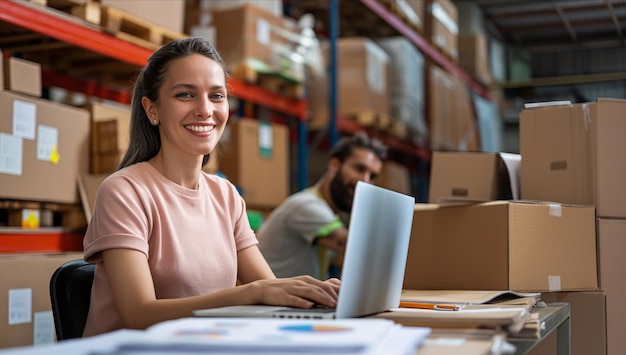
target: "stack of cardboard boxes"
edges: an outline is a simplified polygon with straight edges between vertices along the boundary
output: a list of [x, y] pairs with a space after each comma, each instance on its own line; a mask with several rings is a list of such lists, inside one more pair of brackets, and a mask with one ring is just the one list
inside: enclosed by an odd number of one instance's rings
[[[626, 291], [621, 270], [626, 266], [621, 252], [626, 245], [626, 191], [623, 187], [626, 176], [626, 168], [622, 154], [626, 147], [623, 136], [626, 131], [626, 121], [623, 116], [626, 109], [626, 100], [598, 99], [594, 102], [525, 108], [520, 115], [520, 151], [522, 156], [521, 177], [522, 197], [526, 199], [538, 199], [578, 205], [590, 205], [596, 208], [599, 290], [584, 293], [572, 292], [557, 292], [543, 295], [545, 299], [570, 302], [572, 308], [574, 341], [589, 341], [590, 334], [605, 335], [607, 344], [598, 344], [597, 350], [590, 353], [620, 354], [626, 352], [626, 340], [623, 336], [623, 330], [626, 326], [626, 307], [623, 302]], [[574, 333], [580, 318], [573, 318], [579, 313], [589, 312], [593, 307], [595, 317], [606, 316], [606, 322], [595, 327], [587, 324], [584, 332]], [[573, 346], [573, 354], [579, 353]]]
[[73, 204], [80, 202], [76, 186], [76, 177], [88, 170], [89, 135], [90, 129], [88, 112], [82, 109], [49, 101], [41, 98], [41, 68], [39, 64], [17, 58], [9, 57], [4, 63], [4, 80], [0, 80], [0, 89], [4, 88], [0, 93], [0, 105], [2, 109], [0, 123], [1, 154], [0, 183], [3, 187], [0, 193], [0, 198]]
[[459, 65], [465, 72], [475, 80], [480, 83], [487, 86], [492, 83], [492, 77], [489, 65], [489, 56], [487, 39], [485, 35], [478, 33], [463, 33], [459, 35], [458, 47], [459, 53]]
[[239, 119], [229, 123], [229, 131], [222, 138], [218, 154], [219, 155], [218, 170], [239, 188], [248, 208], [268, 211], [279, 205], [290, 194], [289, 175], [289, 131], [286, 126], [253, 119]]
[[[290, 140], [289, 127], [274, 120], [270, 117], [253, 117], [242, 118], [232, 114], [227, 130], [220, 141], [219, 147], [212, 155], [209, 165], [205, 167], [205, 171], [221, 173], [238, 187], [249, 208], [266, 212], [281, 203], [290, 194]], [[258, 68], [258, 65], [275, 68], [276, 51], [291, 45], [289, 36], [295, 32], [295, 21], [275, 13], [272, 8], [281, 8], [276, 1], [255, 2], [237, 1], [210, 1], [204, 3], [209, 7], [212, 18], [211, 24], [215, 35], [215, 45], [227, 65], [233, 69], [243, 66]], [[283, 68], [279, 71], [294, 69]]]
[[130, 122], [130, 109], [129, 105], [106, 103], [91, 101], [85, 107], [89, 112], [91, 120], [91, 138], [90, 169], [90, 174], [109, 174], [115, 171], [128, 147]]
[[[584, 294], [583, 305], [572, 304], [572, 348], [577, 354], [605, 353], [604, 293], [598, 291], [598, 270], [594, 206], [565, 204], [541, 199], [528, 200], [512, 199], [514, 187], [508, 191], [502, 187], [507, 186], [512, 175], [502, 174], [504, 164], [498, 154], [462, 152], [434, 152], [432, 161], [429, 204], [416, 204], [404, 284], [407, 289], [459, 289], [510, 290], [528, 292]], [[591, 312], [577, 312], [578, 307], [587, 309], [594, 307]], [[553, 298], [546, 296], [544, 300], [555, 302]], [[526, 158], [522, 154], [521, 163]]]
[[[369, 113], [387, 118], [390, 113], [390, 93], [391, 89], [390, 74], [390, 57], [374, 40], [363, 37], [347, 37], [338, 39], [336, 44], [337, 66], [336, 70], [337, 80], [337, 113], [344, 116], [351, 115], [357, 117], [362, 114]], [[328, 73], [320, 73], [320, 77], [313, 77], [308, 83], [308, 101], [310, 113], [310, 126], [316, 130], [328, 126], [330, 115], [329, 109], [330, 105], [329, 84]], [[322, 57], [326, 68], [330, 68], [330, 44], [326, 41], [322, 46]], [[373, 121], [364, 124], [374, 127], [378, 124]]]
[[425, 23], [424, 30], [426, 38], [431, 42], [433, 46], [437, 48], [454, 62], [458, 61], [458, 9], [452, 0], [424, 0], [425, 10]]
[[[86, 110], [57, 103], [42, 99], [41, 68], [39, 64], [13, 57], [6, 57], [3, 64], [0, 57], [0, 122], [0, 199], [69, 204], [77, 204], [79, 200], [75, 177], [88, 171], [89, 135], [90, 129], [89, 114]], [[0, 254], [0, 348], [36, 344], [46, 344], [54, 341], [55, 333], [51, 310], [49, 287], [50, 278], [55, 269], [66, 261], [83, 257], [81, 251], [68, 253]]]
[[82, 252], [64, 252], [60, 253], [34, 253], [0, 254], [0, 348], [49, 344], [55, 341], [55, 327], [52, 315], [49, 285], [52, 274], [59, 266], [68, 261], [82, 258]]
[[429, 135], [429, 147], [433, 150], [466, 151], [478, 151], [480, 145], [475, 113], [468, 88], [461, 80], [435, 65], [429, 65], [427, 79], [427, 108]]
[[[432, 60], [428, 60], [426, 64], [425, 83], [426, 114], [429, 132], [429, 140], [428, 147], [433, 150], [464, 151], [476, 151], [480, 150], [479, 130], [476, 124], [476, 117], [471, 95], [466, 83], [440, 66]], [[464, 63], [468, 61], [468, 56], [481, 49], [468, 42], [459, 43], [458, 22], [458, 9], [452, 0], [429, 0], [424, 2], [425, 6], [425, 20], [424, 35], [435, 48], [452, 63]]]
[[[503, 189], [515, 175], [501, 174], [503, 164], [498, 154], [433, 152], [429, 204], [417, 204], [405, 278], [405, 288], [426, 289], [481, 289], [541, 292], [544, 302], [570, 302], [572, 315], [572, 354], [623, 353], [626, 345], [621, 333], [625, 326], [626, 310], [622, 302], [625, 290], [620, 270], [625, 266], [621, 252], [626, 231], [626, 193], [621, 186], [626, 179], [626, 171], [620, 153], [624, 150], [623, 135], [626, 130], [626, 121], [621, 117], [626, 107], [626, 100], [598, 99], [595, 103], [548, 105], [526, 108], [520, 114], [520, 143], [519, 198]], [[550, 353], [557, 343], [547, 342], [532, 354]], [[454, 199], [456, 204], [444, 203]]]

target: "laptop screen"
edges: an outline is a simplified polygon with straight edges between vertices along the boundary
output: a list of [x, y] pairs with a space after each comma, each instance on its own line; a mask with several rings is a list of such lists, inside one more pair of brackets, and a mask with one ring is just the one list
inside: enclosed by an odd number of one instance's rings
[[362, 316], [381, 312], [399, 306], [414, 211], [415, 199], [410, 196], [362, 182], [357, 182], [349, 226], [348, 239], [342, 273], [342, 282], [338, 300], [336, 318], [345, 318]]

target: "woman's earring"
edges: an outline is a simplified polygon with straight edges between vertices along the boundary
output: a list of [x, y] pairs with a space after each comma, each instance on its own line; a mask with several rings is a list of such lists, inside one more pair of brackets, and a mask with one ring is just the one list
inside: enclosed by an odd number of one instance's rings
[[154, 119], [152, 121], [153, 125], [157, 126], [156, 125], [158, 124], [158, 120]]

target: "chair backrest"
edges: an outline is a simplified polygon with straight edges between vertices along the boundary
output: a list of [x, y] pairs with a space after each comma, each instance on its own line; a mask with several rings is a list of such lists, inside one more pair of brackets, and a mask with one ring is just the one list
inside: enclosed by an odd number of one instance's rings
[[95, 264], [88, 263], [81, 259], [75, 259], [67, 262], [60, 266], [53, 274], [50, 281], [50, 295], [57, 340], [62, 340], [81, 337], [85, 326], [89, 309], [91, 293], [95, 270]]

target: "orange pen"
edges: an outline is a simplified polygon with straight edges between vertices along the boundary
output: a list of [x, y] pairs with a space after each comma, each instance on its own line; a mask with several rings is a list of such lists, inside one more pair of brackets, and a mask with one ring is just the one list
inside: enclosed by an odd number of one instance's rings
[[423, 303], [407, 301], [400, 301], [400, 307], [407, 308], [425, 309], [445, 311], [458, 311], [461, 307], [457, 305], [449, 304], [441, 304]]

